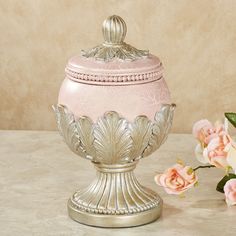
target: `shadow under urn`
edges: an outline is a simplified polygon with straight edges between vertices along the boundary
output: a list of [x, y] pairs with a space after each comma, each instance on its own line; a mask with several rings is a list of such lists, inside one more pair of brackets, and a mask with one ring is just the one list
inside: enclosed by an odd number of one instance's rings
[[105, 20], [102, 28], [104, 39], [103, 43], [86, 51], [82, 51], [81, 55], [72, 57], [65, 68], [66, 75], [59, 92], [58, 104], [53, 106], [56, 116], [59, 131], [69, 148], [78, 155], [91, 161], [97, 172], [97, 177], [89, 186], [74, 193], [68, 202], [68, 212], [70, 217], [76, 221], [84, 224], [101, 227], [128, 227], [141, 225], [154, 221], [160, 216], [162, 209], [162, 200], [157, 193], [141, 185], [136, 178], [133, 172], [140, 159], [148, 156], [159, 148], [166, 139], [172, 124], [175, 105], [170, 103], [170, 93], [163, 77], [163, 69], [162, 64], [158, 58], [147, 51], [137, 49], [124, 42], [125, 35], [127, 30], [125, 22], [121, 17], [113, 15]]

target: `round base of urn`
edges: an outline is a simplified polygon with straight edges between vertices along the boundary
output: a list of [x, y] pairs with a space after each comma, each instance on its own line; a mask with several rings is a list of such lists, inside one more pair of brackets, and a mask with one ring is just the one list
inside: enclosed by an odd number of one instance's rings
[[95, 164], [97, 171], [97, 179], [88, 187], [75, 193], [68, 202], [68, 212], [70, 217], [74, 220], [87, 225], [102, 227], [131, 227], [146, 224], [154, 221], [161, 216], [162, 208], [162, 200], [157, 193], [143, 186], [139, 183], [134, 175], [133, 171], [136, 166], [137, 162], [121, 165], [113, 165]]

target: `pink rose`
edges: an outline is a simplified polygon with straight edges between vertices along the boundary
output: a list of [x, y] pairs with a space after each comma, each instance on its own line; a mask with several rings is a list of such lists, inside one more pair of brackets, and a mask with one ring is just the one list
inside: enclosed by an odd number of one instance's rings
[[218, 136], [212, 139], [211, 140], [206, 148], [204, 149], [203, 154], [205, 158], [208, 158], [210, 164], [211, 164], [219, 168], [223, 168], [224, 169], [228, 167], [229, 165], [227, 161], [227, 156], [231, 146], [231, 138], [226, 132], [222, 131]]
[[228, 206], [236, 205], [236, 179], [231, 179], [227, 181], [224, 187], [224, 190], [226, 202]]
[[155, 176], [155, 182], [159, 185], [164, 187], [165, 191], [169, 194], [180, 194], [184, 192], [188, 189], [194, 186], [197, 182], [197, 176], [196, 176], [194, 171], [193, 170], [190, 166], [184, 166], [180, 164], [175, 164], [174, 166], [166, 170], [163, 174], [159, 174]]
[[219, 123], [217, 123], [214, 125], [206, 119], [204, 119], [199, 121], [194, 124], [192, 132], [194, 136], [201, 144], [201, 145], [203, 148], [207, 146], [211, 139], [212, 139], [217, 136], [220, 132], [224, 131], [224, 125]]

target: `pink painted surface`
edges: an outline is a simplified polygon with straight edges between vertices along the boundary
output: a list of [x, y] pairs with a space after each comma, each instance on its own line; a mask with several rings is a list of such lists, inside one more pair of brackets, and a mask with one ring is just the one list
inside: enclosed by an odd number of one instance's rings
[[109, 74], [122, 74], [142, 72], [157, 69], [160, 71], [162, 68], [159, 58], [151, 54], [150, 53], [149, 57], [136, 60], [132, 61], [127, 61], [115, 60], [108, 62], [99, 61], [92, 58], [87, 58], [80, 56], [75, 56], [70, 59], [67, 65], [67, 68], [71, 69], [71, 70], [84, 73]]
[[153, 78], [142, 83], [135, 81], [130, 82], [129, 86], [125, 83], [119, 82], [113, 82], [112, 85], [107, 85], [102, 82], [95, 83], [92, 81], [80, 82], [73, 80], [67, 75], [61, 86], [59, 94], [58, 103], [67, 106], [68, 108], [76, 117], [81, 116], [89, 116], [94, 122], [107, 111], [115, 111], [130, 121], [132, 121], [139, 115], [147, 115], [152, 121], [155, 114], [160, 108], [161, 104], [166, 103], [170, 103], [170, 94], [164, 79], [160, 75], [162, 71], [162, 67], [160, 61], [157, 57], [151, 55], [150, 57], [137, 60], [132, 62], [122, 61], [102, 62], [80, 57], [73, 57], [69, 62], [67, 66], [70, 70], [87, 74], [101, 74], [108, 78], [111, 74], [128, 76], [138, 72], [139, 74], [148, 73], [151, 71], [156, 71], [159, 77]]

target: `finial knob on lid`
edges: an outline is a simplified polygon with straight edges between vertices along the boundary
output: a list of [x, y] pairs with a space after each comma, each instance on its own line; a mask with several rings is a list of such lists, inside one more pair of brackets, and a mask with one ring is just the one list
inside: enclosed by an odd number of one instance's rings
[[124, 42], [124, 39], [126, 35], [127, 29], [125, 21], [119, 16], [113, 15], [106, 19], [103, 23], [103, 28], [102, 28], [104, 39], [104, 43], [101, 44], [91, 49], [87, 50], [82, 50], [82, 56], [89, 58], [94, 58], [98, 60], [109, 61], [114, 59], [125, 60], [135, 60], [143, 57], [147, 57], [150, 53], [146, 50], [140, 50]]
[[105, 44], [120, 44], [123, 42], [126, 35], [127, 29], [125, 21], [120, 17], [116, 15], [111, 15], [113, 16], [109, 16], [103, 23], [103, 27], [102, 29], [105, 42]]

